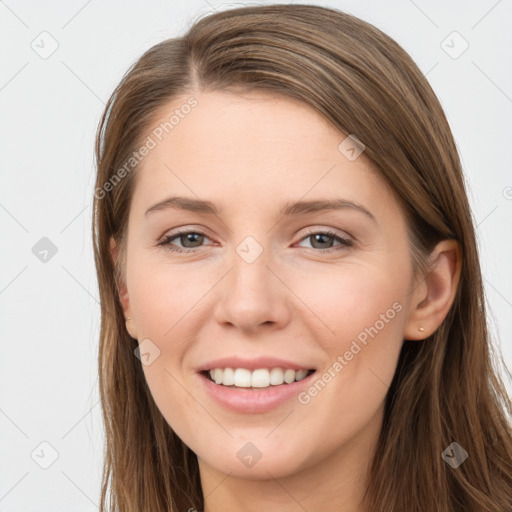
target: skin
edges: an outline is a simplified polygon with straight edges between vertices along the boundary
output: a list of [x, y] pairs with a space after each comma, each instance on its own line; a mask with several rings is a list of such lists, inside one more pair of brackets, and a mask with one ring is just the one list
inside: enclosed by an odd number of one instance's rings
[[[344, 137], [310, 107], [287, 98], [256, 93], [237, 95], [221, 92], [193, 93], [199, 104], [147, 155], [139, 169], [129, 216], [125, 276], [120, 296], [126, 315], [128, 333], [140, 342], [148, 338], [160, 349], [160, 356], [142, 369], [156, 403], [168, 423], [198, 457], [206, 511], [359, 511], [369, 464], [382, 423], [385, 396], [394, 373], [403, 339], [422, 340], [435, 331], [449, 311], [460, 275], [460, 251], [455, 241], [442, 241], [431, 254], [436, 268], [417, 283], [413, 279], [404, 212], [395, 194], [362, 154], [352, 162], [337, 149]], [[271, 411], [255, 415], [229, 411], [213, 402], [199, 385], [196, 366], [218, 357], [267, 355], [307, 362], [321, 374], [349, 349], [353, 340], [396, 303], [402, 308], [307, 405], [294, 398]], [[374, 215], [376, 222], [357, 211], [348, 209], [282, 217], [278, 212], [285, 201], [342, 198], [362, 204]], [[145, 216], [147, 209], [173, 194], [212, 201], [219, 209], [217, 216], [169, 208]], [[172, 245], [197, 251], [192, 253], [172, 252], [157, 243], [181, 227], [207, 235], [204, 239], [175, 238]], [[261, 255], [249, 265], [235, 249], [249, 235], [264, 249]], [[243, 465], [236, 454], [250, 440], [263, 455], [253, 467]], [[328, 236], [321, 246], [311, 234], [327, 229], [355, 243], [347, 248]], [[186, 101], [187, 95], [168, 104], [155, 118], [155, 127]], [[117, 248], [112, 240], [112, 257], [117, 260]]]

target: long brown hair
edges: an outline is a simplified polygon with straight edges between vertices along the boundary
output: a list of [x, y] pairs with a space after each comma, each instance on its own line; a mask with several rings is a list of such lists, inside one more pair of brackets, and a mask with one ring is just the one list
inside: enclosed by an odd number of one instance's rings
[[[462, 249], [462, 268], [458, 290], [449, 313], [437, 331], [424, 341], [404, 341], [395, 376], [386, 398], [384, 421], [364, 498], [364, 510], [387, 512], [510, 512], [512, 508], [512, 439], [510, 421], [512, 405], [499, 375], [503, 361], [492, 346], [488, 331], [486, 306], [474, 228], [457, 148], [439, 101], [416, 65], [400, 46], [374, 26], [338, 10], [309, 5], [276, 5], [238, 8], [210, 15], [196, 21], [183, 37], [169, 39], [152, 47], [129, 69], [109, 100], [98, 128], [96, 144], [97, 174], [93, 220], [94, 249], [101, 302], [101, 326], [99, 356], [99, 381], [105, 427], [105, 457], [100, 511], [144, 512], [202, 510], [204, 506], [196, 456], [174, 433], [155, 405], [134, 350], [138, 343], [127, 334], [119, 294], [119, 283], [124, 281], [125, 235], [137, 166], [127, 169], [125, 164], [144, 140], [157, 111], [174, 98], [201, 90], [265, 91], [270, 94], [283, 94], [312, 106], [344, 134], [354, 134], [365, 144], [365, 154], [405, 204], [413, 265], [419, 275], [427, 269], [427, 257], [438, 241], [455, 238]], [[467, 460], [455, 470], [440, 455], [454, 441], [469, 453]], [[119, 246], [120, 262], [115, 266], [108, 248], [112, 236]]]

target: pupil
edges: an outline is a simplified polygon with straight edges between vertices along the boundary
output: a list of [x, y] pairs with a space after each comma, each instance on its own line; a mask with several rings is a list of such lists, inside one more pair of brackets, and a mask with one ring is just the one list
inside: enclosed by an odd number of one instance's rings
[[[320, 244], [324, 243], [325, 245], [325, 238], [331, 238], [330, 235], [320, 234], [315, 234], [317, 235], [313, 235], [315, 243], [319, 238], [320, 240]], [[315, 247], [315, 244], [312, 245]]]
[[[200, 237], [200, 239], [199, 241], [202, 241], [202, 237], [204, 236], [197, 233], [189, 233], [185, 235], [182, 235], [182, 240], [181, 240], [184, 247], [191, 247], [186, 244], [189, 242], [193, 242], [191, 243], [197, 242], [197, 240], [193, 240], [194, 237]], [[185, 243], [183, 243], [183, 238], [185, 241]]]
[[[189, 242], [193, 244], [198, 242], [202, 242], [204, 236], [198, 233], [189, 233], [181, 236], [181, 240], [184, 247], [190, 247], [188, 244]], [[318, 243], [321, 245], [329, 244], [325, 240], [332, 238], [330, 235], [320, 234], [312, 235], [314, 241], [313, 245], [315, 248], [315, 244]]]

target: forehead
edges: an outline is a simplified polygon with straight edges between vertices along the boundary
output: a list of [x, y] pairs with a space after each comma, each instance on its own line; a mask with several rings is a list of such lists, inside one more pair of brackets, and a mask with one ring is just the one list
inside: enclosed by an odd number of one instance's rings
[[[332, 148], [332, 138], [337, 141], [341, 136], [325, 119], [315, 112], [313, 108], [298, 101], [281, 95], [274, 96], [257, 92], [246, 94], [239, 94], [216, 91], [195, 95], [198, 104], [186, 115], [179, 119], [169, 132], [164, 134], [161, 142], [153, 153], [161, 157], [173, 150], [190, 153], [188, 158], [229, 159], [233, 156], [244, 161], [254, 158], [261, 164], [268, 158], [275, 159], [284, 157], [295, 160], [317, 158], [323, 153]], [[173, 112], [179, 111], [186, 101], [186, 96], [176, 99], [159, 110], [155, 117], [154, 126], [164, 126]]]
[[[133, 202], [145, 208], [169, 195], [184, 195], [210, 199], [221, 205], [237, 203], [256, 210], [273, 203], [279, 208], [288, 200], [341, 197], [378, 208], [375, 202], [394, 201], [391, 191], [363, 153], [352, 161], [338, 148], [347, 136], [336, 129], [310, 106], [290, 98], [259, 93], [239, 94], [220, 92], [194, 93], [197, 105], [186, 114], [175, 116], [173, 125], [169, 123], [171, 116], [185, 104], [191, 94], [174, 99], [158, 111], [147, 133], [156, 143], [137, 170], [137, 182]], [[161, 140], [155, 134], [160, 134]]]

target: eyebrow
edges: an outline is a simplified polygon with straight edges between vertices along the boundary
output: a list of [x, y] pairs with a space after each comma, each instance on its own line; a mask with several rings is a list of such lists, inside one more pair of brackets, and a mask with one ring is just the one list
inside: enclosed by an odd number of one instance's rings
[[[373, 222], [377, 223], [375, 216], [366, 208], [362, 205], [355, 202], [344, 199], [330, 199], [328, 200], [290, 201], [284, 204], [279, 213], [283, 216], [287, 216], [314, 213], [322, 211], [352, 209], [350, 210], [358, 211], [370, 218]], [[220, 212], [212, 202], [198, 199], [176, 196], [167, 198], [153, 205], [145, 213], [145, 215], [156, 212], [172, 208], [180, 209], [193, 212], [214, 215], [218, 215]]]

